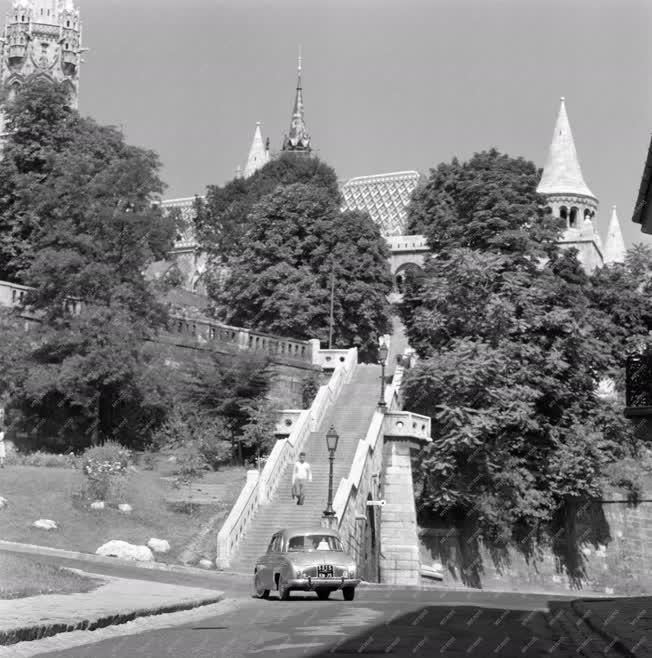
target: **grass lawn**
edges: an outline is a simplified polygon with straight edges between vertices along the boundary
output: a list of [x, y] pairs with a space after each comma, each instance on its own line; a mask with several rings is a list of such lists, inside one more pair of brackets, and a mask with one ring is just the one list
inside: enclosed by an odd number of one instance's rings
[[100, 586], [103, 581], [82, 576], [74, 572], [48, 564], [41, 564], [29, 557], [16, 555], [0, 552], [0, 599], [14, 599], [43, 594], [62, 594], [88, 592]]
[[[75, 500], [75, 495], [80, 489], [85, 476], [81, 471], [72, 469], [19, 466], [6, 466], [0, 473], [0, 495], [8, 499], [8, 505], [0, 511], [1, 538], [5, 540], [28, 543], [94, 554], [98, 547], [112, 539], [119, 539], [132, 543], [144, 545], [152, 537], [168, 540], [171, 546], [169, 554], [155, 554], [156, 561], [174, 563], [184, 549], [199, 532], [204, 524], [220, 510], [214, 505], [195, 505], [192, 513], [172, 509], [164, 502], [172, 484], [161, 479], [159, 471], [140, 470], [131, 474], [125, 500], [134, 508], [130, 515], [126, 515], [113, 508], [95, 511]], [[57, 523], [59, 529], [49, 531], [33, 528], [32, 523], [39, 518], [52, 519]], [[240, 491], [241, 486], [226, 486], [224, 506], [230, 508]], [[225, 471], [225, 479], [233, 480], [233, 471]], [[210, 475], [211, 481], [219, 477], [219, 472]], [[245, 481], [246, 476], [243, 468], [240, 480]], [[214, 544], [218, 527], [212, 534]]]

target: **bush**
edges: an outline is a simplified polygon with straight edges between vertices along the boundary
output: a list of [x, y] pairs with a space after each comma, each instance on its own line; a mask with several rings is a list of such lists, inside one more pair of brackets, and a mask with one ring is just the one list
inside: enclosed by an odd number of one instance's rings
[[74, 469], [80, 467], [80, 459], [71, 452], [67, 454], [57, 454], [41, 451], [37, 451], [29, 453], [23, 453], [16, 451], [10, 451], [5, 462], [9, 465], [15, 465], [56, 468], [70, 468]]
[[87, 478], [86, 486], [84, 490], [86, 497], [101, 501], [113, 498], [121, 487], [130, 462], [131, 452], [119, 444], [109, 441], [103, 445], [87, 449], [82, 456], [82, 469]]
[[320, 387], [318, 375], [312, 374], [303, 379], [302, 384], [302, 399], [303, 409], [310, 409], [316, 395]]

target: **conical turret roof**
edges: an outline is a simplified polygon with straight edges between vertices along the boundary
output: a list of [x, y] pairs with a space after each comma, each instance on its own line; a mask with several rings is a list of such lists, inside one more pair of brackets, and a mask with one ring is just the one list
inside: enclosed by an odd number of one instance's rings
[[243, 175], [245, 179], [270, 161], [269, 152], [265, 147], [263, 140], [261, 128], [261, 123], [257, 122], [255, 131], [252, 143]]
[[550, 195], [562, 194], [567, 195], [579, 195], [593, 198], [597, 200], [584, 181], [565, 105], [565, 100], [562, 96], [558, 116], [555, 126], [552, 140], [547, 159], [537, 191], [541, 194]]
[[623, 263], [625, 260], [626, 248], [616, 210], [615, 204], [612, 209], [612, 212], [609, 224], [603, 252], [604, 256], [604, 261], [606, 264], [615, 263]]

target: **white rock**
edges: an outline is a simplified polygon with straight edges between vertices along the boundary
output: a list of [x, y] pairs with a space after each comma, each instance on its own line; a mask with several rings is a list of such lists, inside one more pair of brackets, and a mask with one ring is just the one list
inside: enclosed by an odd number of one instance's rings
[[118, 507], [119, 511], [123, 513], [127, 514], [131, 513], [133, 509], [131, 505], [124, 503], [126, 504], [119, 504]]
[[605, 587], [605, 593], [608, 594], [614, 594], [614, 588], [610, 587]]
[[5, 498], [1, 496], [0, 497], [0, 510], [8, 505], [8, 500]]
[[168, 462], [176, 462], [177, 460], [176, 456], [174, 454], [167, 459]]
[[150, 538], [146, 545], [153, 551], [159, 553], [167, 553], [170, 549], [169, 541], [155, 538]]
[[120, 540], [112, 540], [99, 547], [96, 551], [96, 555], [115, 557], [122, 559], [140, 561], [153, 561], [154, 557], [152, 551], [146, 546], [136, 545]]
[[205, 569], [213, 569], [214, 565], [212, 561], [207, 559], [203, 559], [199, 561], [198, 566]]
[[39, 519], [33, 523], [33, 526], [41, 529], [50, 530], [57, 529], [57, 524], [53, 520], [45, 519]]
[[96, 501], [92, 503], [91, 502], [90, 508], [96, 510], [101, 510], [105, 508], [105, 504], [104, 501]]

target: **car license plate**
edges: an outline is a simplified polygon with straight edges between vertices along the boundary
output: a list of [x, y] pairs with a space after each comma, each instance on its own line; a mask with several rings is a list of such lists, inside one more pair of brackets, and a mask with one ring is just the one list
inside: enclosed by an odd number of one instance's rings
[[318, 577], [331, 578], [333, 577], [333, 566], [329, 565], [326, 565], [318, 567], [317, 572]]

